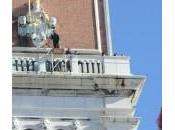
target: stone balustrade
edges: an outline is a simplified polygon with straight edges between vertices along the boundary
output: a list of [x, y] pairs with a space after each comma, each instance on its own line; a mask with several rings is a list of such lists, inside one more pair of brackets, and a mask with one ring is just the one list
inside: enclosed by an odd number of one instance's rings
[[21, 72], [25, 73], [26, 72], [35, 72], [39, 73], [46, 72], [58, 73], [65, 72], [63, 73], [83, 74], [102, 74], [123, 75], [130, 75], [130, 73], [129, 58], [125, 56], [110, 56], [90, 55], [65, 55], [45, 54], [31, 54], [27, 53], [21, 54], [17, 53], [13, 53], [13, 57], [12, 62], [13, 73], [17, 73]]

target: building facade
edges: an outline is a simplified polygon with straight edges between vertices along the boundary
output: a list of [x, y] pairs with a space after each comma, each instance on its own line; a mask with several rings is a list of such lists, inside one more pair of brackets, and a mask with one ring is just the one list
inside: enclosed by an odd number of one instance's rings
[[[135, 116], [135, 108], [143, 87], [145, 77], [131, 73], [130, 68], [130, 57], [126, 56], [112, 56], [112, 44], [110, 30], [110, 24], [108, 0], [21, 0], [13, 0], [13, 18], [12, 16], [13, 35], [12, 39], [13, 43], [13, 57], [12, 61], [13, 65], [12, 83], [13, 85], [13, 130], [136, 130], [139, 124], [139, 118]], [[53, 48], [53, 43], [50, 37], [55, 29], [60, 38], [59, 43], [61, 48]], [[70, 48], [69, 52], [66, 51]]]

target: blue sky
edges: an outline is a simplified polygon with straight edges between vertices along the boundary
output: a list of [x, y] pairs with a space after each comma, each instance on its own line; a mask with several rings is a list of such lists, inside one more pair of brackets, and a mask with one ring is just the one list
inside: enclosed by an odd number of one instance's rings
[[136, 115], [142, 117], [140, 126], [138, 130], [157, 130], [156, 121], [161, 108], [162, 102], [162, 64], [162, 33], [162, 16], [161, 12], [162, 6], [161, 0], [109, 0], [110, 12], [112, 33], [113, 51], [122, 54], [126, 55], [131, 56], [131, 69], [132, 73], [136, 74], [147, 75], [147, 80], [145, 84], [144, 89], [138, 103]]

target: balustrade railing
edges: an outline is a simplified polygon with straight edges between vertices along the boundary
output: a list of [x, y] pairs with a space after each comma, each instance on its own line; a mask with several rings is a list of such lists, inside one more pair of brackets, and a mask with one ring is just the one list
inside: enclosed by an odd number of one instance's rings
[[[39, 56], [35, 55], [37, 56], [27, 56], [29, 57], [21, 56], [13, 56], [12, 66], [13, 70], [13, 72], [69, 72], [88, 73], [96, 73], [96, 74], [100, 73], [104, 73], [103, 64], [103, 60], [89, 59], [83, 59], [83, 57], [79, 56], [71, 55], [67, 55], [59, 56], [53, 55], [55, 56], [50, 55], [42, 56], [41, 55]], [[72, 62], [76, 60], [76, 61], [78, 63]], [[76, 67], [77, 69], [77, 70], [75, 69]]]
[[12, 63], [13, 72], [55, 72], [53, 73], [60, 72], [68, 72], [80, 74], [80, 73], [89, 74], [87, 73], [94, 74], [121, 74], [126, 75], [130, 74], [129, 59], [130, 58], [124, 57], [114, 57], [95, 55], [96, 56], [88, 55], [66, 55], [38, 54], [27, 54], [23, 55], [19, 54], [13, 54], [13, 58]]

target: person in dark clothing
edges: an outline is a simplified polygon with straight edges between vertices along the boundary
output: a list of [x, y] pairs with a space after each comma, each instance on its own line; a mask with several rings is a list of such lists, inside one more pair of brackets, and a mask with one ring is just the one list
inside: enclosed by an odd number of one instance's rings
[[105, 53], [103, 52], [102, 51], [101, 56], [105, 56]]
[[55, 29], [52, 35], [51, 36], [51, 40], [52, 38], [54, 48], [59, 48], [59, 40], [60, 40], [59, 36], [55, 31]]

